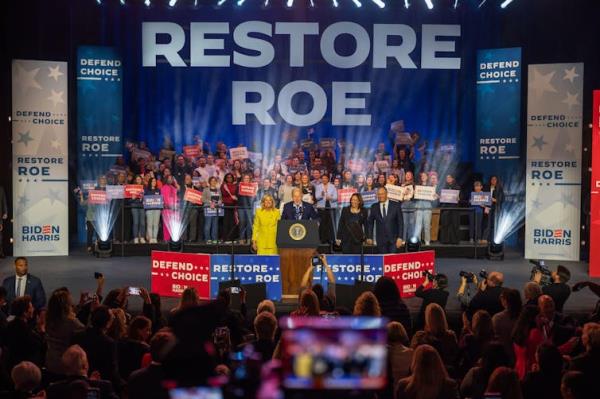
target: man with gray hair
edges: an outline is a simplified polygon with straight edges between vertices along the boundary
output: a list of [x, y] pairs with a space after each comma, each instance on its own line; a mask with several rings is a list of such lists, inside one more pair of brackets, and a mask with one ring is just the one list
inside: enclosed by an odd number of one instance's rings
[[292, 192], [292, 201], [285, 204], [283, 208], [282, 215], [282, 220], [319, 220], [319, 216], [317, 212], [314, 208], [312, 204], [302, 201], [302, 190], [298, 188], [294, 188]]
[[11, 372], [11, 376], [17, 396], [15, 397], [37, 397], [34, 395], [36, 388], [38, 388], [41, 382], [41, 371], [34, 363], [27, 361], [23, 361], [16, 365]]

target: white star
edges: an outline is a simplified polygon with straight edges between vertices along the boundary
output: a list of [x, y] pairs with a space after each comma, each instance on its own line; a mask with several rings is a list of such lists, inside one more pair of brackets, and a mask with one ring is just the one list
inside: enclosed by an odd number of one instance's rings
[[573, 68], [569, 70], [565, 69], [564, 71], [565, 73], [565, 77], [564, 75], [563, 80], [569, 80], [572, 84], [574, 80], [574, 79], [579, 76], [576, 72], [576, 67], [574, 66]]
[[57, 66], [53, 68], [52, 67], [48, 67], [48, 68], [50, 71], [49, 75], [48, 76], [49, 78], [53, 78], [56, 81], [58, 81], [58, 78], [63, 75], [65, 75], [61, 72], [60, 71], [60, 67], [59, 65], [55, 65]]
[[580, 104], [577, 99], [579, 93], [572, 95], [567, 91], [567, 97], [561, 102], [569, 105], [569, 109], [570, 111], [572, 107], [576, 105], [580, 105]]
[[53, 90], [51, 90], [51, 96], [47, 98], [49, 101], [53, 102], [53, 106], [56, 107], [57, 104], [60, 103], [64, 104], [64, 100], [62, 98], [64, 91], [57, 92]]
[[546, 75], [541, 74], [535, 67], [533, 70], [533, 78], [529, 84], [529, 87], [533, 90], [536, 97], [540, 97], [546, 92], [556, 92], [556, 89], [552, 86], [551, 81], [555, 73], [555, 70]]
[[42, 88], [39, 84], [35, 79], [36, 76], [40, 68], [36, 68], [30, 71], [28, 71], [19, 64], [17, 64], [17, 68], [15, 80], [16, 84], [20, 87], [24, 94], [29, 88], [42, 89]]
[[60, 143], [56, 138], [52, 140], [51, 141], [51, 147], [54, 149], [58, 149], [60, 147]]

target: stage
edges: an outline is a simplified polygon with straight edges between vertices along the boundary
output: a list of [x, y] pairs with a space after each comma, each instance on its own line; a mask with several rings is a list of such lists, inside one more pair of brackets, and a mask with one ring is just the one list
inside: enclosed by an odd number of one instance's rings
[[[115, 287], [134, 286], [150, 287], [150, 258], [146, 256], [115, 257], [104, 259], [99, 259], [87, 254], [82, 250], [76, 250], [67, 257], [29, 257], [29, 271], [42, 279], [47, 295], [56, 288], [66, 286], [71, 290], [74, 300], [78, 300], [80, 291], [93, 291], [95, 287], [94, 272], [100, 272], [104, 274], [106, 281], [104, 294]], [[453, 325], [460, 322], [460, 307], [455, 295], [459, 284], [459, 274], [461, 270], [478, 272], [482, 269], [489, 271], [497, 270], [503, 272], [505, 277], [505, 286], [521, 290], [529, 279], [531, 266], [521, 253], [508, 250], [504, 261], [492, 261], [484, 259], [474, 259], [436, 258], [436, 272], [448, 274], [450, 295], [446, 309]], [[573, 315], [578, 316], [591, 312], [599, 299], [587, 289], [571, 294], [565, 306], [565, 311]], [[571, 283], [587, 280], [588, 266], [587, 262], [560, 262], [571, 270], [572, 276]], [[7, 258], [0, 261], [0, 276], [7, 277], [13, 273], [13, 258]], [[417, 298], [410, 298], [405, 301], [413, 314], [418, 312], [421, 300]], [[163, 298], [163, 311], [168, 312], [178, 301], [174, 298]], [[279, 313], [289, 312], [296, 305], [292, 303], [277, 303]], [[130, 298], [129, 305], [132, 311], [141, 310], [141, 300], [137, 298]], [[550, 261], [546, 264], [552, 269], [559, 263]], [[594, 279], [595, 282], [600, 283], [600, 279]]]

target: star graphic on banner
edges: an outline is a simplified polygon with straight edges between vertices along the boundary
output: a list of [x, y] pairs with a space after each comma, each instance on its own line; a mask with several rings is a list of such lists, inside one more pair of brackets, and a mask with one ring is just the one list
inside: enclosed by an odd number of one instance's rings
[[539, 201], [537, 198], [532, 201], [532, 205], [534, 209], [539, 209], [541, 207], [542, 203], [543, 202]]
[[532, 147], [536, 147], [541, 151], [543, 150], [543, 146], [548, 143], [544, 141], [543, 135], [538, 137], [535, 137], [533, 138], [534, 142], [532, 145]]
[[578, 93], [573, 95], [571, 95], [567, 90], [567, 97], [561, 102], [566, 104], [569, 106], [569, 110], [571, 110], [572, 107], [576, 105], [580, 105], [579, 100], [578, 102], [577, 98], [579, 94]]
[[60, 143], [58, 139], [55, 138], [51, 140], [51, 147], [54, 149], [58, 149], [60, 147]]
[[29, 199], [24, 195], [20, 196], [19, 195], [18, 201], [19, 205], [23, 206], [24, 208], [26, 205], [28, 201], [29, 203]]
[[28, 71], [21, 66], [21, 64], [17, 64], [17, 68], [15, 80], [17, 84], [21, 89], [24, 94], [29, 88], [42, 89], [42, 87], [35, 79], [36, 76], [40, 68], [36, 68], [30, 71]]
[[563, 78], [563, 80], [569, 80], [572, 84], [574, 80], [574, 79], [579, 76], [576, 72], [576, 68], [574, 65], [573, 68], [564, 70], [565, 74], [565, 75]]
[[60, 191], [58, 190], [54, 191], [56, 190], [49, 189], [48, 193], [48, 197], [50, 200], [51, 204], [54, 204], [55, 201], [60, 201], [59, 194], [60, 196]]
[[31, 139], [30, 132], [28, 131], [24, 133], [18, 133], [20, 136], [18, 140], [17, 139], [17, 143], [24, 143], [25, 146], [28, 146], [28, 142], [35, 140], [32, 137]]
[[556, 71], [553, 71], [548, 74], [544, 75], [539, 72], [535, 67], [533, 70], [533, 77], [529, 85], [534, 92], [536, 97], [540, 97], [546, 92], [552, 92], [554, 93], [558, 91], [552, 86], [551, 82]]
[[568, 204], [575, 206], [575, 203], [574, 205], [572, 194], [565, 192], [564, 191], [561, 195], [561, 201], [564, 209]]
[[47, 98], [48, 100], [52, 102], [54, 107], [59, 103], [64, 103], [64, 101], [62, 98], [64, 91], [57, 92], [53, 90], [51, 90], [51, 96]]
[[48, 67], [49, 71], [50, 71], [48, 75], [49, 78], [53, 78], [56, 81], [58, 81], [58, 78], [63, 75], [65, 75], [61, 72], [60, 71], [60, 66], [58, 65], [57, 64], [54, 68], [50, 67]]

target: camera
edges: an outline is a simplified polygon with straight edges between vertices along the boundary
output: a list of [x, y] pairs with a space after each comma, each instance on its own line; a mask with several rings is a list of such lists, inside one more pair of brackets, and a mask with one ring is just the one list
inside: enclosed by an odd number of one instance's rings
[[488, 276], [488, 272], [484, 269], [482, 269], [479, 274], [479, 275], [482, 279], [487, 280]]
[[475, 274], [471, 272], [464, 271], [460, 271], [459, 276], [462, 277], [466, 278], [467, 283], [471, 283], [474, 282], [475, 278]]
[[435, 275], [426, 270], [422, 272], [422, 276], [425, 277], [427, 277], [429, 281], [433, 281], [437, 279], [437, 275]]
[[530, 260], [530, 263], [534, 265], [531, 271], [530, 277], [530, 281], [534, 281], [536, 273], [541, 273], [541, 278], [539, 282], [540, 286], [547, 286], [552, 284], [552, 274], [550, 270], [546, 268], [543, 260]]

